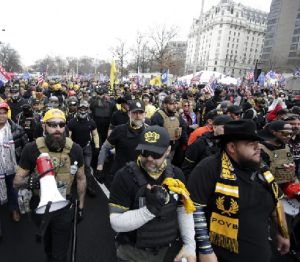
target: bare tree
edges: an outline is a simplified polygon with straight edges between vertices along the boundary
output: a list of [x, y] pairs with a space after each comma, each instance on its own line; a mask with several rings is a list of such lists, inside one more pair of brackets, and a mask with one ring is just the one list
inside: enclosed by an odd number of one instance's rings
[[129, 53], [129, 49], [127, 49], [127, 48], [124, 40], [118, 39], [118, 45], [111, 49], [111, 51], [118, 63], [118, 66], [121, 80], [124, 77], [126, 72], [125, 65], [126, 58]]
[[152, 28], [149, 36], [150, 40], [150, 46], [149, 50], [155, 63], [157, 63], [159, 71], [162, 72], [167, 66], [166, 61], [169, 60], [169, 52], [167, 47], [168, 43], [174, 39], [177, 36], [178, 32], [178, 28], [173, 26], [169, 28], [166, 27], [166, 25], [161, 25], [163, 26], [158, 26], [154, 28]]
[[48, 55], [48, 56], [45, 57], [36, 61], [35, 62], [31, 67], [32, 70], [43, 73], [47, 73], [49, 75], [53, 75], [57, 74], [57, 69], [56, 64], [54, 58]]
[[0, 62], [4, 68], [8, 71], [13, 72], [21, 72], [22, 70], [21, 62], [19, 53], [8, 44], [5, 44], [1, 46], [0, 51]]

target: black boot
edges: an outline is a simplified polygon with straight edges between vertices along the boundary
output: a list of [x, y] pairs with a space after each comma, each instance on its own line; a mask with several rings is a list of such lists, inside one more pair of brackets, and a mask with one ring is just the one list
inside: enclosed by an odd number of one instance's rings
[[97, 196], [96, 189], [95, 191], [94, 186], [95, 182], [92, 176], [88, 176], [86, 177], [87, 181], [87, 192], [88, 196], [93, 197], [91, 198], [95, 198]]

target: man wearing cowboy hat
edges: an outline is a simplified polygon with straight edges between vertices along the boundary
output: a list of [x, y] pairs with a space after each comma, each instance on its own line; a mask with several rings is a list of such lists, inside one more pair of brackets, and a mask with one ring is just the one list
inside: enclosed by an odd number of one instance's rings
[[277, 239], [277, 246], [280, 254], [286, 254], [289, 250], [290, 243], [281, 201], [282, 194], [275, 181], [274, 177], [261, 161], [259, 141], [263, 140], [256, 134], [256, 126], [253, 120], [245, 120], [228, 121], [224, 126], [224, 134], [214, 137], [219, 140], [221, 148], [220, 153], [202, 160], [194, 169], [190, 177], [188, 188], [196, 207], [194, 215], [196, 239], [200, 261], [211, 262], [221, 261], [240, 262], [254, 261], [259, 262], [266, 262], [271, 260], [271, 252], [268, 240], [269, 232], [268, 233], [269, 218], [273, 217], [278, 228]]

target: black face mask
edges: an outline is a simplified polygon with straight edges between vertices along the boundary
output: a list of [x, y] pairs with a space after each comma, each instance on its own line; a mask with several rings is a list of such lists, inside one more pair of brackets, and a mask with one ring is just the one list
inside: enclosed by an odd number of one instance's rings
[[55, 138], [53, 134], [49, 134], [46, 130], [45, 133], [45, 143], [49, 150], [50, 151], [54, 152], [58, 152], [60, 151], [64, 148], [66, 141], [66, 136], [65, 131], [58, 139], [56, 136]]

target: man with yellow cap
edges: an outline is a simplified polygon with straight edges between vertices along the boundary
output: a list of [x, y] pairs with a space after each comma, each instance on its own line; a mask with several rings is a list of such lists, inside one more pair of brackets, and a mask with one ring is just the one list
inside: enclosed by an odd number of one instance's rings
[[[60, 192], [65, 199], [72, 201], [78, 193], [79, 203], [79, 218], [82, 218], [86, 188], [86, 178], [84, 172], [83, 155], [81, 147], [73, 142], [70, 138], [66, 137], [65, 131], [66, 121], [65, 115], [60, 109], [50, 109], [45, 114], [43, 121], [44, 136], [36, 139], [36, 141], [27, 144], [23, 150], [14, 181], [14, 186], [18, 188], [26, 184], [25, 177], [37, 170], [38, 164], [37, 160], [42, 153], [48, 153], [51, 159], [53, 165], [53, 169], [45, 171], [43, 174], [39, 174], [40, 177], [45, 175], [49, 172], [54, 172], [55, 178]], [[50, 216], [47, 219], [47, 225], [41, 233], [48, 261], [67, 261], [67, 253], [72, 230], [73, 210], [74, 205], [70, 204], [65, 207], [56, 211], [49, 213]], [[35, 209], [39, 202], [39, 195], [35, 193], [31, 200], [31, 209]], [[45, 221], [41, 215], [35, 213], [35, 219], [38, 224]], [[74, 178], [77, 182], [77, 193], [72, 186]], [[29, 180], [33, 182], [32, 175]], [[30, 183], [31, 186], [37, 184], [35, 183]]]

